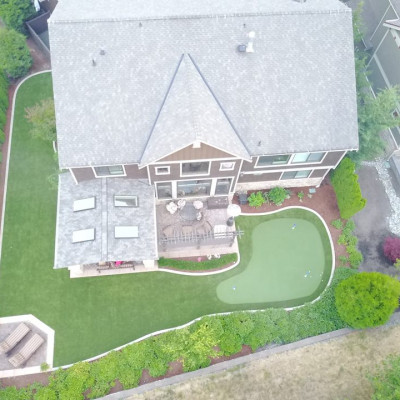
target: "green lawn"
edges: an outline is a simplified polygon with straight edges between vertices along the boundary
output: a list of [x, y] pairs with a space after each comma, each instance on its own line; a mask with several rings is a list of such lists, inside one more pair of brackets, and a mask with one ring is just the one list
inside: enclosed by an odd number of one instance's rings
[[[246, 232], [240, 243], [242, 262], [238, 268], [222, 274], [205, 277], [182, 276], [159, 272], [70, 280], [68, 270], [53, 270], [54, 243], [56, 208], [56, 192], [51, 190], [45, 178], [53, 172], [54, 164], [51, 144], [30, 137], [24, 115], [24, 109], [42, 99], [52, 96], [51, 75], [47, 73], [30, 78], [19, 90], [16, 105], [8, 185], [2, 256], [0, 268], [0, 316], [6, 316], [31, 313], [56, 330], [55, 343], [55, 365], [67, 364], [93, 356], [133, 340], [148, 333], [182, 324], [202, 315], [234, 310], [253, 309], [262, 309], [275, 304], [267, 303], [227, 304], [218, 299], [216, 289], [219, 283], [243, 272], [251, 257], [251, 234], [246, 234], [265, 217], [238, 218], [238, 224]], [[294, 305], [293, 301], [284, 305]]]

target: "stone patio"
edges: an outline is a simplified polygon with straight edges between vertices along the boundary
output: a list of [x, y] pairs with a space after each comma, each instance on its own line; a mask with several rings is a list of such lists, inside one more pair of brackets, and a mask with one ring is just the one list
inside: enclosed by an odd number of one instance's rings
[[[32, 315], [21, 315], [23, 316], [6, 317], [0, 318], [0, 342], [9, 336], [9, 334], [13, 332], [22, 321], [27, 326], [32, 330], [8, 353], [0, 354], [0, 378], [37, 373], [41, 371], [40, 364], [47, 363], [51, 369], [53, 365], [54, 343], [54, 331], [49, 327]], [[17, 354], [20, 350], [35, 333], [39, 334], [45, 341], [33, 355], [29, 359], [25, 364], [20, 367], [16, 368], [7, 360], [16, 354]]]

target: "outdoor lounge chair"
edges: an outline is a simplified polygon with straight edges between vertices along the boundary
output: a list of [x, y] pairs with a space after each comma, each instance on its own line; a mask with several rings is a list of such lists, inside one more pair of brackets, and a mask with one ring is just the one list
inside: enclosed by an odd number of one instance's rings
[[38, 334], [34, 334], [23, 347], [19, 352], [9, 359], [9, 362], [16, 368], [27, 362], [31, 356], [35, 353], [44, 342], [44, 339]]
[[27, 335], [30, 330], [28, 326], [23, 323], [22, 323], [18, 325], [18, 326], [5, 340], [0, 343], [0, 354], [9, 352], [10, 351]]

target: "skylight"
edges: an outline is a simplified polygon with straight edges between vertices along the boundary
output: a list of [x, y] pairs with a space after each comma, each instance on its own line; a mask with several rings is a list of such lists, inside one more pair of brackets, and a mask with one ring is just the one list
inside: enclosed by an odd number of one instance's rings
[[73, 204], [73, 210], [74, 212], [92, 209], [96, 208], [95, 207], [95, 197], [91, 197], [89, 198], [75, 200]]
[[138, 236], [138, 226], [115, 226], [115, 238], [137, 238]]
[[114, 206], [117, 207], [138, 207], [138, 196], [134, 195], [115, 195], [114, 198]]
[[78, 230], [73, 232], [72, 238], [72, 242], [75, 243], [83, 242], [88, 241], [93, 241], [95, 238], [95, 229], [93, 228], [89, 228], [91, 229]]

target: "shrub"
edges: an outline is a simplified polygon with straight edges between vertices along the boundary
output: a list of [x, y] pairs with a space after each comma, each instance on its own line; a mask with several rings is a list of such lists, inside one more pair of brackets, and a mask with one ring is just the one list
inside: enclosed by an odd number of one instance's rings
[[384, 242], [383, 249], [385, 257], [392, 263], [396, 263], [396, 259], [400, 258], [400, 238], [394, 237], [387, 237]]
[[[357, 268], [363, 261], [363, 257], [362, 253], [358, 251], [355, 245], [350, 245], [346, 247], [346, 250], [349, 256], [348, 258], [349, 260], [350, 266], [353, 268]], [[356, 239], [357, 238], [353, 237], [351, 238], [355, 238]]]
[[365, 207], [366, 199], [362, 197], [361, 190], [358, 181], [358, 177], [355, 173], [355, 163], [348, 158], [344, 158], [336, 169], [332, 172], [331, 179], [332, 184], [335, 191], [341, 218], [348, 219]]
[[398, 356], [391, 355], [385, 360], [384, 360], [382, 368], [373, 376], [369, 378], [372, 384], [374, 391], [372, 397], [373, 400], [396, 400], [400, 398], [400, 357]]
[[341, 219], [339, 218], [340, 219], [333, 220], [331, 221], [331, 225], [335, 228], [339, 230], [342, 230], [343, 228], [343, 223]]
[[303, 191], [299, 191], [297, 194], [297, 195], [299, 199], [301, 203], [304, 197], [304, 193]]
[[260, 191], [251, 193], [248, 199], [249, 205], [252, 207], [260, 207], [264, 204], [265, 200], [262, 192]]
[[364, 328], [378, 326], [387, 322], [391, 315], [398, 306], [398, 300], [400, 293], [400, 283], [395, 279], [383, 274], [375, 272], [369, 273], [364, 272], [355, 275], [345, 280], [338, 285], [335, 292], [335, 303], [339, 314], [342, 319], [354, 328]]
[[24, 21], [31, 17], [36, 13], [35, 9], [31, 0], [2, 0], [0, 3], [0, 16], [7, 27], [8, 28], [13, 29], [21, 33], [26, 33], [26, 29], [24, 25]]
[[21, 34], [13, 30], [0, 29], [0, 64], [8, 76], [12, 78], [18, 78], [27, 74], [32, 64], [32, 58], [26, 43], [25, 37]]
[[56, 140], [56, 125], [54, 104], [54, 100], [50, 98], [51, 99], [45, 99], [31, 107], [25, 109], [25, 118], [30, 122], [32, 129], [31, 127], [30, 133], [33, 137], [42, 139], [51, 142]]
[[348, 257], [341, 255], [343, 256], [339, 256], [340, 267], [346, 266], [347, 265], [349, 261]]
[[284, 201], [285, 200], [287, 195], [287, 191], [284, 188], [280, 187], [275, 187], [268, 192], [268, 197], [270, 201], [276, 205], [281, 205]]

